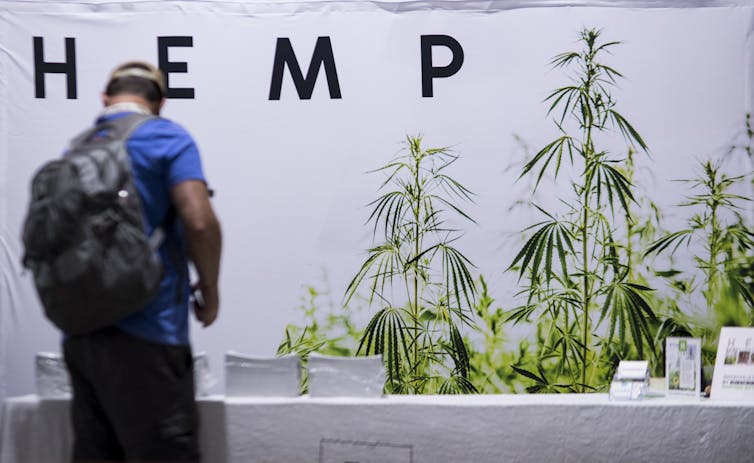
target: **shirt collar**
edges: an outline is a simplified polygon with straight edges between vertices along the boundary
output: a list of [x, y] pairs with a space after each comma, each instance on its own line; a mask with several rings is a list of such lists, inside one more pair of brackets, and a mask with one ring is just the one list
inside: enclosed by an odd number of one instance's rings
[[151, 110], [145, 106], [134, 102], [119, 102], [106, 107], [99, 113], [98, 119], [109, 116], [113, 115], [113, 114], [129, 112], [134, 113], [138, 113], [148, 115], [152, 115]]

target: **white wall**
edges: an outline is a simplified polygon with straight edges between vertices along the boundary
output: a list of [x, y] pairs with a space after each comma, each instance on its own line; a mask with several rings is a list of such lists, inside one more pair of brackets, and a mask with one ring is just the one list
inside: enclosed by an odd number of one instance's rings
[[[521, 150], [513, 136], [518, 134], [535, 150], [555, 134], [541, 102], [548, 91], [564, 83], [563, 75], [547, 67], [551, 56], [575, 47], [581, 26], [602, 27], [606, 39], [622, 40], [611, 61], [627, 77], [616, 92], [620, 111], [632, 120], [650, 146], [651, 156], [642, 159], [644, 187], [668, 209], [682, 201], [684, 192], [668, 180], [693, 176], [696, 160], [718, 153], [741, 127], [744, 114], [751, 108], [752, 8], [745, 2], [294, 2], [278, 5], [262, 2], [37, 2], [4, 2], [0, 10], [0, 256], [3, 279], [0, 288], [0, 385], [4, 376], [9, 396], [32, 391], [32, 358], [35, 351], [59, 349], [59, 336], [43, 318], [27, 274], [19, 273], [19, 233], [27, 202], [29, 177], [42, 162], [57, 155], [69, 137], [92, 121], [99, 108], [98, 94], [111, 67], [133, 57], [157, 61], [156, 36], [193, 36], [193, 47], [171, 49], [170, 60], [188, 62], [189, 74], [173, 75], [172, 86], [195, 87], [196, 100], [169, 100], [164, 115], [183, 124], [198, 139], [208, 178], [218, 193], [214, 202], [225, 229], [221, 317], [211, 329], [191, 328], [196, 349], [209, 351], [215, 375], [221, 376], [222, 352], [232, 349], [255, 354], [273, 354], [288, 322], [294, 321], [304, 285], [317, 283], [325, 270], [336, 302], [360, 264], [370, 240], [366, 208], [382, 178], [364, 173], [386, 162], [397, 151], [406, 134], [424, 133], [427, 146], [451, 145], [462, 157], [452, 172], [479, 196], [470, 210], [479, 226], [469, 227], [461, 245], [488, 280], [496, 300], [507, 309], [512, 305], [516, 278], [503, 272], [513, 258], [513, 235], [537, 218], [530, 210], [507, 211], [512, 202], [528, 196], [527, 182], [515, 182], [519, 169], [507, 169], [521, 158]], [[311, 101], [299, 101], [286, 70], [281, 101], [267, 100], [277, 37], [290, 37], [305, 73], [317, 36], [331, 36], [343, 98], [330, 100], [322, 71]], [[422, 34], [449, 34], [463, 44], [465, 63], [456, 76], [435, 80], [435, 98], [421, 97], [419, 41]], [[62, 61], [64, 37], [76, 37], [78, 99], [66, 99], [63, 75], [46, 77], [47, 98], [35, 98], [32, 36], [44, 36], [46, 61]], [[712, 8], [650, 8], [550, 7], [560, 5], [604, 5], [609, 3], [621, 6], [724, 5]], [[450, 58], [437, 49], [437, 65]]]

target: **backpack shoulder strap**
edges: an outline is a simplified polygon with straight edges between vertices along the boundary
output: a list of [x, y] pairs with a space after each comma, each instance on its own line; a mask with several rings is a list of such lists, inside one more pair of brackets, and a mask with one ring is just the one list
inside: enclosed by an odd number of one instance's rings
[[102, 142], [111, 142], [117, 140], [127, 140], [131, 135], [140, 125], [148, 120], [157, 118], [156, 116], [137, 113], [131, 113], [125, 116], [112, 119], [106, 120], [84, 131], [72, 139], [69, 144], [69, 151], [74, 148], [86, 143], [93, 141], [96, 135], [102, 136]]

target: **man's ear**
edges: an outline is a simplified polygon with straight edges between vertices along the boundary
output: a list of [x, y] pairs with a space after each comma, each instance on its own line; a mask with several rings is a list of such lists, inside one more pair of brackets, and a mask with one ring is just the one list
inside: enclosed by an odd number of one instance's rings
[[103, 104], [104, 107], [106, 107], [110, 105], [110, 99], [108, 95], [104, 92], [102, 92], [101, 95], [101, 100]]

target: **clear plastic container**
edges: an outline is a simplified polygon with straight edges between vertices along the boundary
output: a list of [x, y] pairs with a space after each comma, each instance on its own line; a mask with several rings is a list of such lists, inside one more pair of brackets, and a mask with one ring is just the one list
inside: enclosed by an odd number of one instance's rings
[[37, 395], [43, 399], [69, 398], [71, 393], [70, 378], [63, 358], [60, 353], [48, 352], [38, 352], [35, 357], [35, 383]]
[[300, 395], [301, 369], [301, 362], [298, 355], [288, 355], [277, 357], [267, 357], [246, 355], [235, 352], [227, 352], [225, 356], [225, 368], [226, 396], [231, 397], [258, 396], [293, 397]]
[[309, 357], [308, 363], [309, 379], [309, 394], [313, 397], [382, 397], [386, 376], [385, 368], [381, 355], [361, 357], [340, 357], [320, 355], [312, 353]]
[[194, 363], [195, 393], [196, 397], [203, 397], [208, 395], [211, 388], [217, 384], [217, 378], [213, 375], [211, 373], [209, 365], [209, 360], [206, 352], [200, 352], [195, 354], [193, 359]]

